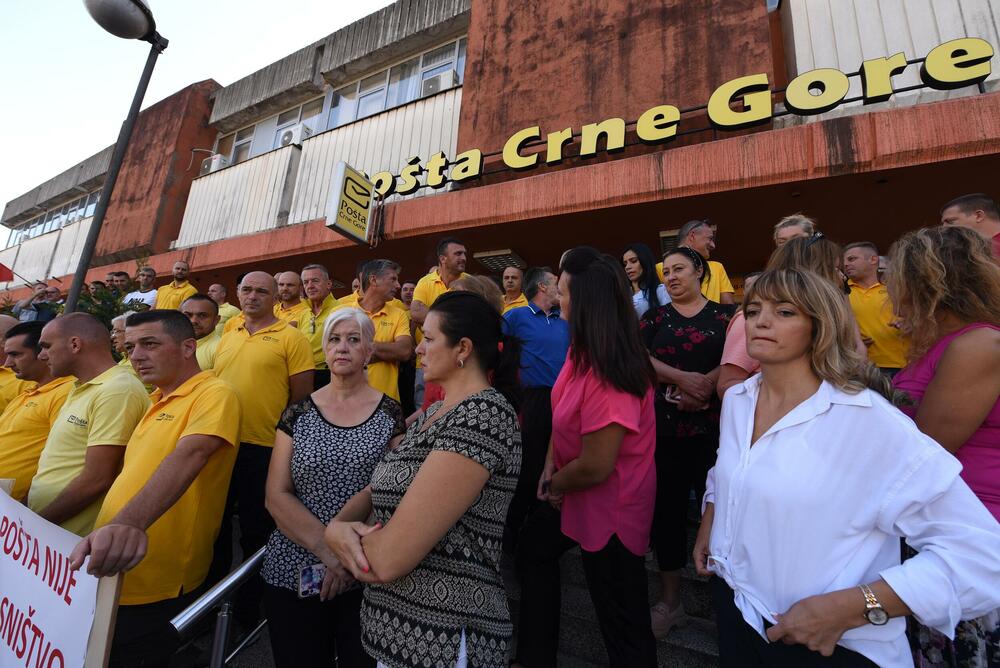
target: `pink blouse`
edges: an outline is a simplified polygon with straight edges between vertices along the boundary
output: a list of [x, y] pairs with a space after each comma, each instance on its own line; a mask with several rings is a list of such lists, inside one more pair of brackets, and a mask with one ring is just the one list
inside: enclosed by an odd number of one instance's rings
[[605, 481], [588, 489], [566, 493], [562, 504], [561, 525], [564, 534], [579, 543], [584, 550], [591, 552], [600, 551], [614, 534], [630, 552], [642, 556], [647, 551], [655, 501], [656, 481], [654, 458], [656, 438], [652, 387], [642, 399], [618, 390], [597, 378], [592, 369], [575, 369], [568, 356], [552, 390], [553, 421], [552, 426], [553, 460], [557, 470], [580, 456], [584, 435], [595, 432], [611, 424], [618, 424], [626, 429], [614, 470]]
[[[1000, 521], [1000, 400], [999, 398], [980, 426], [955, 454], [963, 467], [961, 476], [973, 491], [996, 518]], [[928, 386], [934, 377], [938, 363], [952, 341], [970, 330], [985, 327], [1000, 331], [1000, 327], [985, 323], [973, 323], [943, 337], [933, 345], [921, 359], [911, 364], [897, 374], [894, 379], [895, 388], [906, 393], [917, 405], [900, 407], [908, 416], [914, 417]]]

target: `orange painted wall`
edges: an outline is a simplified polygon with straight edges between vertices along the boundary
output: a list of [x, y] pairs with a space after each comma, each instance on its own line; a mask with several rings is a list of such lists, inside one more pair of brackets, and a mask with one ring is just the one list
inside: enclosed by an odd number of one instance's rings
[[165, 252], [178, 233], [192, 179], [196, 176], [201, 160], [208, 154], [196, 153], [192, 163], [191, 148], [211, 149], [217, 132], [207, 125], [211, 107], [210, 95], [221, 86], [210, 80], [193, 84], [144, 110], [140, 115], [133, 133], [97, 244], [93, 266]]

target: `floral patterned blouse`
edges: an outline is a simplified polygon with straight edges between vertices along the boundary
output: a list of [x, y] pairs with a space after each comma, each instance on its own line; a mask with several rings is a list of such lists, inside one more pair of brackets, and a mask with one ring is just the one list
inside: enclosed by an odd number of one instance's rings
[[[640, 336], [651, 355], [656, 359], [675, 368], [685, 371], [706, 374], [719, 366], [725, 342], [727, 327], [736, 307], [732, 305], [723, 305], [708, 300], [704, 307], [692, 317], [682, 316], [671, 303], [646, 312], [640, 321]], [[669, 420], [675, 438], [717, 434], [721, 402], [713, 391], [707, 410], [695, 412], [682, 412], [677, 409], [677, 405], [665, 400], [664, 393], [668, 388], [662, 384], [656, 396], [657, 405]]]

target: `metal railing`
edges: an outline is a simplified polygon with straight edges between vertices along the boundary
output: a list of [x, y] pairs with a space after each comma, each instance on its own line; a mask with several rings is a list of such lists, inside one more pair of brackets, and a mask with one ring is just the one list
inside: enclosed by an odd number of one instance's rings
[[222, 668], [252, 642], [267, 623], [266, 619], [261, 621], [255, 628], [246, 635], [235, 649], [226, 656], [226, 651], [232, 614], [230, 599], [235, 590], [251, 577], [257, 573], [263, 560], [266, 548], [261, 548], [251, 557], [215, 585], [188, 607], [169, 621], [181, 638], [187, 636], [193, 627], [218, 606], [219, 610], [217, 615], [212, 644], [209, 668]]

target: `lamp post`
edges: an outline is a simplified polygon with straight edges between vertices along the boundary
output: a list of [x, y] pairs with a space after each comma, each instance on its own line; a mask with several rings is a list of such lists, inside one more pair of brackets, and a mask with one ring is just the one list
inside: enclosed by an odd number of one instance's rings
[[91, 17], [104, 29], [115, 36], [127, 39], [137, 39], [151, 43], [151, 48], [128, 114], [121, 128], [94, 215], [65, 304], [64, 313], [76, 311], [77, 304], [92, 258], [109, 203], [157, 57], [168, 46], [168, 41], [158, 33], [152, 13], [144, 0], [84, 0], [84, 4]]

